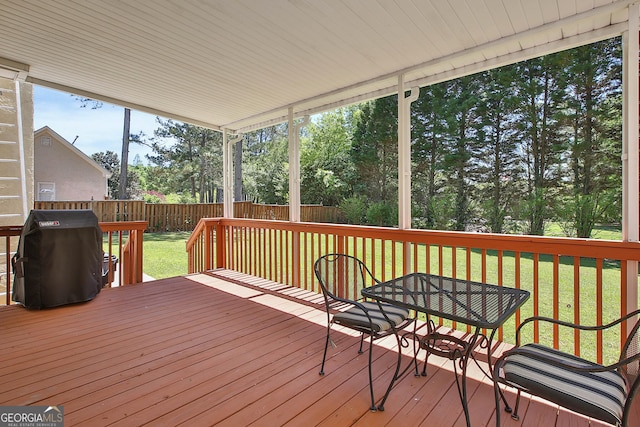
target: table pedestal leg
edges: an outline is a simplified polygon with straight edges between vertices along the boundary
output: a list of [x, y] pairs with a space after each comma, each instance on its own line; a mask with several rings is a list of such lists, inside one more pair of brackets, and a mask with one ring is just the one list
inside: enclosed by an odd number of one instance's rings
[[[421, 340], [421, 347], [427, 350], [423, 375], [426, 373], [426, 365], [429, 353], [433, 353], [442, 357], [445, 357], [453, 361], [456, 384], [458, 390], [464, 413], [467, 427], [470, 427], [470, 418], [468, 406], [467, 385], [466, 379], [468, 362], [470, 357], [473, 357], [472, 352], [478, 343], [478, 339], [481, 335], [478, 328], [469, 342], [448, 334], [442, 334], [433, 330]], [[458, 375], [458, 366], [461, 371], [461, 376]]]

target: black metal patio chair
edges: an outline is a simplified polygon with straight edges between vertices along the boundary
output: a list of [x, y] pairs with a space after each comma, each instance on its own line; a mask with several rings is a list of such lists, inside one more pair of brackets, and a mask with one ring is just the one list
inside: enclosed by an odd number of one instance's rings
[[[618, 426], [637, 426], [637, 418], [630, 421], [631, 407], [640, 387], [640, 338], [639, 333], [640, 323], [637, 319], [640, 310], [637, 310], [607, 325], [584, 326], [542, 317], [533, 317], [525, 320], [518, 328], [516, 334], [516, 347], [504, 353], [495, 363], [493, 372], [496, 406], [496, 425], [500, 427], [500, 397], [499, 382], [517, 388], [517, 394], [515, 408], [511, 416], [517, 421], [520, 396], [522, 391], [542, 398], [578, 413]], [[603, 331], [613, 327], [629, 319], [636, 319], [636, 323], [631, 329], [617, 362], [609, 365], [603, 365], [535, 343], [520, 345], [521, 331], [524, 326], [533, 322], [547, 322], [565, 327], [587, 331]], [[512, 412], [505, 399], [505, 411]]]
[[380, 282], [373, 275], [364, 263], [357, 258], [344, 254], [329, 254], [319, 258], [314, 265], [314, 272], [320, 283], [324, 297], [327, 316], [327, 332], [322, 363], [319, 374], [324, 376], [324, 367], [329, 343], [336, 347], [330, 336], [331, 327], [333, 323], [361, 332], [359, 354], [363, 353], [363, 343], [365, 335], [370, 336], [368, 365], [371, 400], [371, 410], [376, 410], [373, 388], [372, 373], [372, 349], [374, 340], [393, 334], [395, 329], [401, 330], [416, 320], [409, 317], [409, 310], [391, 305], [383, 304], [383, 314], [377, 302], [364, 301], [360, 293], [363, 288]]

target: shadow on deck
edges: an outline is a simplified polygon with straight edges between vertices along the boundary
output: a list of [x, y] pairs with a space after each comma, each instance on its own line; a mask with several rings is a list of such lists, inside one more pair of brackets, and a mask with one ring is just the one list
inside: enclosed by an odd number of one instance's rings
[[[359, 336], [339, 327], [333, 335], [337, 348], [330, 348], [324, 377], [318, 375], [326, 330], [326, 317], [320, 296], [231, 271], [217, 271], [104, 290], [91, 302], [32, 312], [18, 306], [0, 307], [0, 405], [63, 405], [66, 425], [119, 425], [192, 426], [291, 425], [368, 426], [389, 425], [449, 427], [465, 425], [450, 360], [430, 356], [427, 378], [409, 374], [399, 381], [386, 403], [384, 412], [369, 412], [367, 354], [358, 355]], [[525, 398], [521, 404], [521, 422], [503, 416], [503, 426], [588, 426], [589, 420], [536, 400]], [[468, 385], [472, 426], [495, 426], [495, 412], [492, 386], [475, 365], [470, 364]], [[395, 338], [377, 341], [374, 350], [375, 398], [381, 399], [396, 363]]]

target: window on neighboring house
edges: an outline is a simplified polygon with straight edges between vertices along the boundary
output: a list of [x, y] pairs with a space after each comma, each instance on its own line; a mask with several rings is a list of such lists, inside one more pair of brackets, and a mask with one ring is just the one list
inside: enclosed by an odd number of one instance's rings
[[41, 145], [44, 146], [51, 146], [51, 137], [46, 135], [45, 135], [41, 137]]
[[55, 201], [55, 183], [51, 182], [38, 182], [38, 201]]

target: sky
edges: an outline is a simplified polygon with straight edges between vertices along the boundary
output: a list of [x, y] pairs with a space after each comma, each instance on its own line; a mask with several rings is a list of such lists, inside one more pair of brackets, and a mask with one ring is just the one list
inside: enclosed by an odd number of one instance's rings
[[[75, 140], [74, 146], [89, 156], [97, 152], [113, 151], [121, 158], [124, 112], [124, 108], [112, 104], [104, 103], [100, 109], [92, 109], [88, 106], [82, 109], [81, 104], [72, 94], [34, 85], [33, 89], [34, 107], [34, 130], [47, 126], [71, 143]], [[132, 110], [131, 115], [130, 134], [137, 134], [141, 132], [151, 137], [158, 126], [155, 115]], [[129, 164], [133, 164], [136, 154], [146, 164], [145, 154], [150, 154], [151, 150], [147, 147], [136, 144], [130, 144], [129, 155]]]

